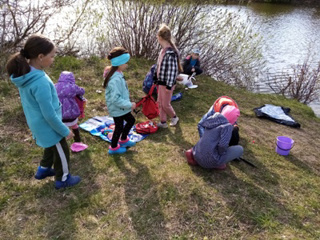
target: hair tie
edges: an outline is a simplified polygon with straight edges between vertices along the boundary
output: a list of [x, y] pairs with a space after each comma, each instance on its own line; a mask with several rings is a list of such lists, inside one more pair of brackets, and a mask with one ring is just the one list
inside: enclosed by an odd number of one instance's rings
[[29, 59], [29, 55], [27, 53], [24, 49], [21, 49], [20, 52], [21, 55], [26, 58]]
[[22, 49], [21, 48], [20, 53], [24, 58], [25, 56], [25, 51], [26, 50]]

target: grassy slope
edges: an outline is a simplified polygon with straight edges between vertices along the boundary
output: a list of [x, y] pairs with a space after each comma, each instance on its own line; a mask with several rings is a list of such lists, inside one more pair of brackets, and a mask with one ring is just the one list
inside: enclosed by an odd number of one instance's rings
[[[55, 191], [52, 179], [37, 181], [32, 177], [41, 157], [42, 150], [34, 144], [25, 122], [17, 92], [10, 83], [1, 82], [0, 175], [0, 239], [313, 239], [320, 238], [319, 224], [320, 164], [317, 160], [320, 152], [319, 147], [320, 122], [307, 106], [278, 96], [255, 94], [231, 87], [201, 75], [197, 79], [198, 88], [186, 91], [179, 85], [176, 91], [183, 91], [183, 99], [172, 104], [181, 120], [178, 126], [160, 130], [139, 143], [124, 155], [111, 157], [107, 153], [108, 144], [100, 139], [82, 131], [83, 141], [89, 145], [89, 150], [71, 156], [72, 173], [81, 175], [83, 181], [79, 186], [63, 191]], [[241, 143], [245, 149], [244, 157], [258, 165], [258, 169], [254, 169], [242, 162], [232, 162], [225, 171], [210, 171], [188, 166], [184, 156], [184, 151], [192, 147], [198, 140], [197, 123], [216, 98], [222, 95], [228, 95], [236, 100], [241, 110], [241, 116], [239, 120]], [[58, 59], [54, 69], [48, 72], [55, 82], [60, 71], [65, 69], [72, 70], [79, 77], [78, 84], [85, 87], [88, 101], [86, 113], [87, 118], [98, 115], [106, 115], [104, 94], [95, 92], [102, 89], [101, 73], [104, 65], [96, 59], [86, 63], [73, 60]], [[252, 109], [267, 103], [290, 107], [292, 116], [301, 124], [302, 129], [295, 129], [268, 121], [256, 118]], [[132, 59], [126, 75], [132, 99], [136, 101], [145, 95], [141, 89], [143, 79], [152, 63], [141, 59]], [[295, 139], [295, 146], [287, 157], [276, 155], [275, 150], [276, 136], [285, 135]], [[137, 121], [145, 121], [143, 114], [138, 114]]]

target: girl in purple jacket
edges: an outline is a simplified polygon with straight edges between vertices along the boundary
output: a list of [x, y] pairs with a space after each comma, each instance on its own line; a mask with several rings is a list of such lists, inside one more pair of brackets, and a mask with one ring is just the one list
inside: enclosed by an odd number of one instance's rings
[[80, 115], [80, 110], [75, 98], [78, 96], [80, 97], [84, 95], [85, 90], [77, 85], [76, 86], [74, 74], [72, 72], [64, 71], [60, 75], [58, 81], [55, 85], [58, 95], [60, 102], [62, 105], [62, 120], [65, 125], [72, 129], [74, 136], [74, 141], [77, 143], [81, 143], [81, 139], [80, 134], [79, 127], [77, 123]]

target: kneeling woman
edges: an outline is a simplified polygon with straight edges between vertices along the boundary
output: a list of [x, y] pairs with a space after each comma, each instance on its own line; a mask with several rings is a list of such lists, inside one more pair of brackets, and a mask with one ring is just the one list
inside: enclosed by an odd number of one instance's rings
[[229, 106], [224, 107], [221, 113], [217, 112], [212, 116], [206, 119], [202, 124], [204, 128], [204, 132], [202, 136], [195, 146], [191, 149], [186, 152], [186, 156], [189, 164], [192, 165], [199, 165], [204, 168], [213, 169], [225, 169], [227, 163], [239, 157], [243, 154], [243, 150], [242, 146], [238, 145], [232, 146], [228, 146], [232, 135], [233, 125], [237, 120], [240, 115], [239, 109], [233, 106], [227, 105]]

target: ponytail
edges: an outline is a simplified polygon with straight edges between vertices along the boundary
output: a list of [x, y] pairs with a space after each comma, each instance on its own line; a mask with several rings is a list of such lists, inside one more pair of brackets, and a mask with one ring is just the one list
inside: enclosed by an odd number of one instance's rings
[[6, 69], [10, 77], [12, 75], [14, 78], [19, 77], [26, 74], [30, 72], [30, 67], [28, 63], [26, 58], [20, 53], [22, 52], [17, 52], [10, 57], [6, 65]]
[[110, 79], [113, 74], [117, 71], [118, 67], [112, 66], [110, 70], [106, 76], [104, 80], [103, 87], [106, 88]]
[[176, 46], [172, 41], [170, 38], [168, 41], [170, 45], [171, 45], [175, 52], [176, 52], [177, 56], [178, 67], [179, 73], [182, 73], [183, 72], [183, 68], [180, 61], [180, 54]]
[[52, 41], [48, 38], [42, 35], [38, 34], [34, 34], [29, 37], [25, 44], [23, 49], [20, 50], [20, 52], [13, 54], [9, 59], [6, 65], [6, 69], [9, 75], [13, 75], [13, 77], [19, 77], [26, 74], [30, 72], [30, 67], [28, 61], [28, 59], [36, 59], [39, 55], [40, 54], [46, 55], [50, 53], [54, 48], [54, 45]]
[[169, 27], [165, 24], [162, 23], [160, 26], [160, 27], [157, 34], [163, 39], [167, 41], [171, 46], [173, 48], [177, 55], [178, 63], [178, 68], [179, 72], [183, 72], [183, 68], [180, 62], [180, 54], [176, 46], [172, 40], [171, 31]]
[[[108, 55], [107, 58], [112, 62], [111, 60], [122, 55], [128, 53], [128, 52], [125, 48], [121, 47], [116, 47], [112, 49]], [[103, 87], [106, 88], [111, 77], [118, 69], [119, 64], [115, 66], [112, 66], [110, 70], [104, 79]], [[126, 58], [125, 61], [126, 62], [128, 61], [130, 57], [128, 58]]]

